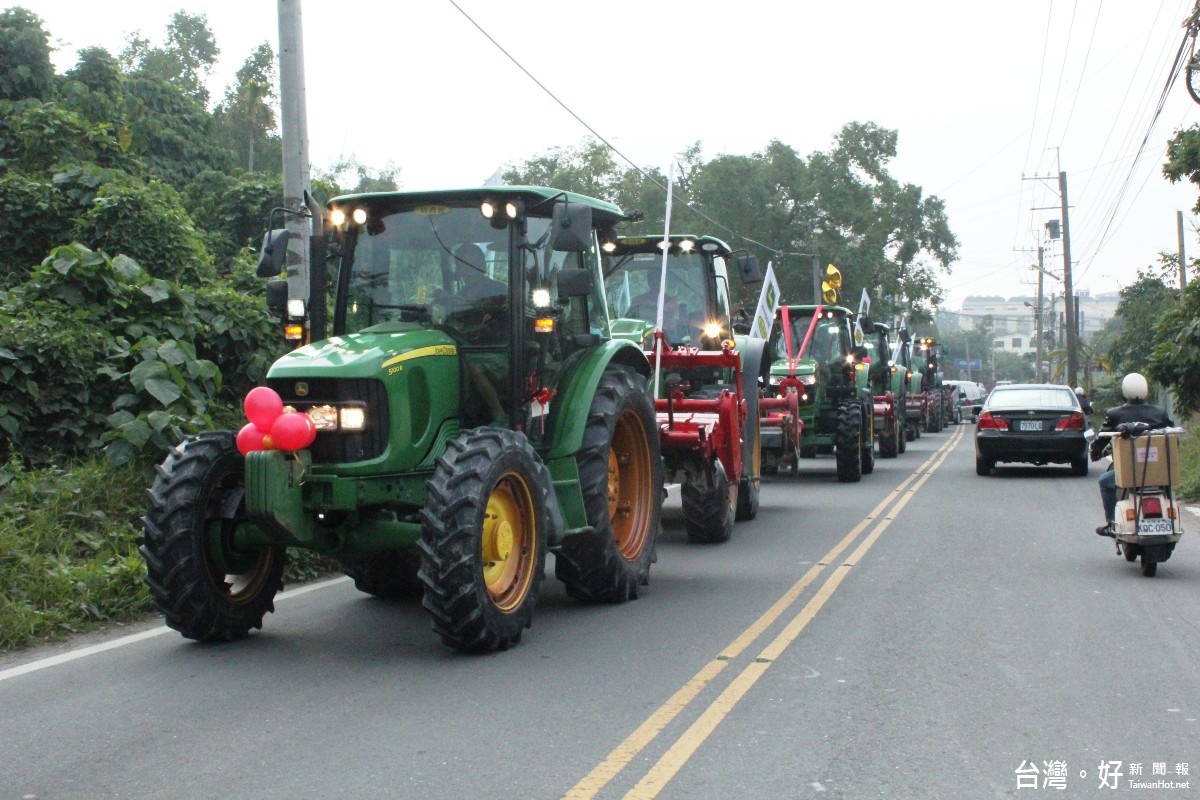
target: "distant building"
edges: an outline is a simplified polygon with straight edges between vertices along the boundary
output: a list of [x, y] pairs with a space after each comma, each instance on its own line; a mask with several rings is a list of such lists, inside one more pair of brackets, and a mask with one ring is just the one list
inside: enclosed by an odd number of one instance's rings
[[[981, 295], [966, 297], [959, 312], [938, 310], [938, 329], [945, 331], [973, 330], [984, 317], [991, 316], [995, 334], [993, 344], [994, 350], [1019, 354], [1036, 353], [1036, 323], [1037, 295], [1006, 297]], [[1085, 342], [1100, 331], [1115, 314], [1120, 297], [1118, 293], [1092, 295], [1087, 289], [1077, 293], [1080, 337]], [[1062, 295], [1043, 298], [1043, 332], [1048, 337], [1052, 335], [1062, 342], [1062, 328], [1065, 312]]]

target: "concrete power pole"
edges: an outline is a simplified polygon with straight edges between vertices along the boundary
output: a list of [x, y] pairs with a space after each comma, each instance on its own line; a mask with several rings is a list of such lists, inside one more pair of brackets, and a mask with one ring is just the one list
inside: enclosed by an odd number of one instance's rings
[[1181, 292], [1186, 288], [1186, 262], [1183, 215], [1182, 211], [1177, 211], [1177, 231], [1179, 254], [1179, 279]]
[[1042, 323], [1044, 288], [1044, 247], [1038, 246], [1038, 284], [1035, 315], [1035, 324], [1037, 341], [1036, 350], [1036, 382], [1042, 383], [1043, 331]]
[[281, 130], [283, 156], [284, 206], [291, 213], [285, 214], [285, 226], [290, 233], [286, 267], [288, 287], [289, 316], [307, 317], [307, 307], [310, 297], [310, 240], [312, 224], [305, 202], [305, 195], [310, 189], [310, 170], [307, 132], [301, 9], [299, 0], [277, 0], [279, 35]]
[[1067, 365], [1067, 385], [1073, 387], [1077, 385], [1078, 362], [1075, 302], [1072, 279], [1071, 262], [1069, 209], [1066, 171], [1059, 171], [1059, 180], [1062, 220], [1064, 297], [1065, 302]]

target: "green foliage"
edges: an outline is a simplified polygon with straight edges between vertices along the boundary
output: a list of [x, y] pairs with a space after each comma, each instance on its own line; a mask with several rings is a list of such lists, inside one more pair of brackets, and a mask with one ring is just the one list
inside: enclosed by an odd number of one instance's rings
[[206, 232], [205, 241], [220, 272], [227, 272], [240, 251], [247, 246], [258, 248], [271, 210], [280, 205], [283, 194], [282, 176], [259, 173], [246, 173], [238, 176], [212, 171], [199, 175], [189, 191], [189, 207], [197, 226]]
[[1149, 376], [1167, 387], [1173, 392], [1179, 416], [1200, 411], [1200, 280], [1190, 282], [1177, 303], [1172, 304], [1162, 315], [1154, 330], [1155, 344], [1149, 358]]
[[205, 81], [215, 64], [220, 51], [209, 28], [206, 15], [201, 14], [191, 15], [183, 11], [176, 11], [166, 29], [166, 41], [163, 47], [153, 47], [147, 39], [134, 35], [120, 55], [120, 60], [136, 74], [145, 75], [182, 88], [183, 93], [203, 106], [209, 99]]
[[12, 286], [26, 278], [31, 268], [39, 263], [53, 247], [69, 240], [72, 208], [68, 198], [51, 182], [37, 179], [14, 170], [0, 174], [0, 275], [0, 289]]
[[207, 406], [222, 385], [217, 365], [197, 357], [191, 341], [197, 320], [192, 297], [168, 282], [148, 276], [130, 259], [121, 255], [114, 259], [77, 244], [56, 248], [22, 285], [0, 295], [0, 441], [35, 465], [107, 446], [110, 460], [122, 464], [143, 448], [159, 453], [188, 433], [208, 426]]
[[279, 100], [275, 88], [276, 80], [275, 57], [269, 43], [263, 42], [252, 53], [237, 72], [236, 83], [227, 90], [224, 100], [214, 111], [214, 117], [228, 147], [238, 153], [238, 163], [248, 171], [260, 170], [265, 163], [269, 168], [280, 168], [282, 156], [279, 137], [275, 135], [276, 120], [272, 102]]
[[203, 242], [184, 206], [183, 198], [171, 187], [157, 180], [143, 185], [111, 183], [101, 186], [91, 205], [75, 222], [73, 237], [93, 249], [125, 254], [135, 260], [156, 277], [192, 284], [202, 283], [211, 277], [211, 261]]
[[1121, 289], [1119, 302], [1111, 327], [1114, 338], [1108, 352], [1108, 359], [1115, 370], [1123, 374], [1133, 371], [1144, 372], [1156, 342], [1157, 323], [1176, 303], [1178, 292], [1166, 284], [1162, 278], [1147, 271], [1139, 270], [1137, 281]]
[[[1200, 125], [1194, 124], [1187, 129], [1178, 131], [1167, 145], [1167, 159], [1162, 168], [1164, 176], [1175, 183], [1185, 179], [1200, 188]], [[1200, 213], [1200, 200], [1192, 209], [1193, 213]]]
[[110, 123], [93, 121], [60, 103], [26, 100], [21, 102], [0, 101], [0, 156], [8, 169], [19, 169], [31, 175], [49, 174], [58, 169], [82, 163], [93, 163], [107, 167], [131, 168], [132, 164], [125, 155]]
[[[849, 123], [840, 130], [830, 151], [801, 157], [791, 147], [777, 140], [751, 156], [723, 156], [704, 162], [698, 142], [677, 157], [675, 196], [701, 211], [703, 217], [676, 202], [672, 229], [726, 236], [733, 230], [747, 239], [730, 242], [734, 247], [747, 246], [764, 260], [772, 259], [783, 297], [803, 302], [812, 298], [812, 253], [815, 244], [821, 267], [831, 262], [840, 266], [844, 275], [843, 302], [853, 304], [863, 288], [870, 289], [876, 312], [883, 317], [896, 313], [916, 320], [928, 316], [927, 307], [942, 300], [938, 271], [947, 271], [957, 256], [957, 241], [949, 228], [942, 200], [924, 196], [921, 187], [897, 181], [888, 173], [888, 162], [896, 156], [897, 133], [870, 123]], [[504, 181], [558, 186], [609, 199], [627, 210], [641, 206], [647, 220], [629, 233], [661, 230], [666, 195], [635, 170], [619, 168], [610, 152], [596, 141], [575, 149], [555, 149], [505, 172]], [[650, 173], [664, 186], [662, 175]]]
[[138, 519], [144, 510], [141, 492], [148, 478], [145, 466], [116, 468], [99, 460], [90, 460], [64, 468], [52, 466], [39, 470], [26, 470], [15, 458], [0, 468], [0, 502], [6, 512], [0, 517], [0, 583], [6, 588], [0, 595], [0, 649], [9, 649], [83, 630], [100, 623], [127, 620], [151, 609], [149, 594], [143, 584], [144, 564], [137, 550], [141, 535]]
[[44, 30], [42, 19], [24, 8], [14, 7], [0, 12], [0, 100], [18, 100], [26, 98], [48, 98], [52, 93], [54, 82], [54, 70], [50, 58], [49, 34]]

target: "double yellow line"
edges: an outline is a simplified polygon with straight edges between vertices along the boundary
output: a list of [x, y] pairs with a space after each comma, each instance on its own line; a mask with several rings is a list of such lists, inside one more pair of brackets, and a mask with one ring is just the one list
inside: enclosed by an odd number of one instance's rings
[[826, 567], [831, 566], [870, 526], [875, 526], [774, 639], [729, 684], [625, 796], [626, 800], [648, 800], [657, 796], [747, 692], [813, 619], [849, 573], [961, 440], [969, 426], [958, 426], [949, 439], [901, 483], [816, 564], [812, 567], [760, 617], [690, 679], [589, 773], [564, 795], [564, 800], [590, 800], [629, 765], [730, 663], [749, 647], [795, 603]]

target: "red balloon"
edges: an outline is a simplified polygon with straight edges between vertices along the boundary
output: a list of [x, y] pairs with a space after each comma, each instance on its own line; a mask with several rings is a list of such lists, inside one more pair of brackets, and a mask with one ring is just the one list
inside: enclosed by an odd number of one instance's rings
[[236, 438], [238, 451], [244, 455], [252, 452], [267, 449], [263, 442], [265, 434], [262, 430], [252, 423], [248, 423], [239, 430]]
[[316, 428], [314, 423], [306, 414], [299, 412], [286, 412], [276, 418], [270, 432], [270, 437], [276, 447], [282, 450], [292, 451], [307, 448], [316, 438]]
[[248, 420], [264, 432], [271, 431], [274, 421], [283, 413], [283, 403], [278, 393], [268, 387], [260, 386], [249, 391], [244, 400], [243, 406]]

